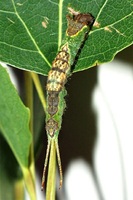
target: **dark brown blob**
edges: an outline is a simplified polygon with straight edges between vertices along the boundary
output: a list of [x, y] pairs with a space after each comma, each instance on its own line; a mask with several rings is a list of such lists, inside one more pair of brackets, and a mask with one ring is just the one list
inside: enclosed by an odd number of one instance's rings
[[48, 97], [48, 112], [52, 117], [55, 113], [56, 115], [56, 113], [58, 110], [59, 96], [58, 98], [59, 93], [57, 92], [51, 91], [53, 92], [49, 92]]
[[68, 26], [67, 33], [70, 36], [72, 36], [78, 33], [84, 26], [88, 26], [90, 29], [90, 25], [91, 27], [94, 21], [94, 17], [91, 14], [87, 13], [89, 14], [84, 14], [80, 13], [78, 14], [73, 14], [73, 16], [67, 15]]
[[76, 22], [81, 23], [84, 25], [90, 26], [93, 22], [94, 21], [94, 17], [90, 14], [83, 14], [81, 13], [75, 16], [74, 17], [74, 21], [78, 21]]

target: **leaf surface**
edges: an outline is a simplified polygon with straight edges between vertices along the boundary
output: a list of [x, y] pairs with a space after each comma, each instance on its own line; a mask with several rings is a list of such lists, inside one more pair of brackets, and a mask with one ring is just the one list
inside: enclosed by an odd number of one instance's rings
[[75, 72], [78, 71], [84, 70], [94, 65], [106, 62], [111, 61], [118, 52], [127, 47], [133, 43], [133, 0], [126, 1], [124, 0], [119, 0], [115, 1], [111, 0], [90, 1], [86, 0], [78, 1], [72, 0], [71, 3], [67, 0], [58, 2], [57, 0], [48, 1], [40, 0], [41, 1], [33, 0], [19, 0], [6, 0], [0, 2], [0, 60], [13, 66], [19, 68], [26, 70], [33, 71], [40, 74], [47, 75], [53, 60], [61, 43], [62, 35], [65, 36], [65, 31], [67, 26], [66, 17], [68, 13], [67, 7], [70, 6], [77, 11], [84, 13], [90, 12], [96, 19], [96, 23], [82, 51], [78, 62], [75, 68]]
[[29, 153], [31, 142], [31, 135], [29, 129], [29, 115], [30, 117], [29, 111], [23, 104], [18, 95], [16, 90], [12, 84], [8, 75], [7, 71], [0, 64], [0, 129], [4, 137], [8, 143], [14, 154], [20, 166], [23, 167], [28, 168]]

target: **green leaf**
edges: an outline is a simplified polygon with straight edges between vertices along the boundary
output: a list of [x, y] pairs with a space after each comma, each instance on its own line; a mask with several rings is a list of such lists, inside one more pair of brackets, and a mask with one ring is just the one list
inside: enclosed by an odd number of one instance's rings
[[6, 0], [0, 2], [0, 22], [1, 26], [0, 31], [0, 60], [18, 68], [25, 69], [46, 75], [50, 69], [50, 65], [56, 54], [62, 39], [62, 35], [65, 36], [65, 31], [67, 26], [66, 15], [68, 12], [67, 7], [70, 6], [76, 10], [85, 13], [90, 12], [95, 18], [98, 26], [94, 26], [82, 52], [74, 72], [83, 70], [100, 63], [111, 61], [118, 52], [127, 47], [133, 43], [133, 0], [127, 1], [123, 0], [112, 1], [114, 0], [87, 1], [89, 0], [78, 1], [72, 0], [71, 3], [67, 0], [58, 2], [57, 0], [49, 1], [39, 0], [41, 1], [34, 0], [22, 1], [14, 0]]
[[[111, 0], [103, 0], [99, 5], [99, 9], [93, 8], [92, 11], [92, 15], [94, 12], [95, 20], [96, 18], [97, 27], [94, 27], [82, 52], [78, 63], [76, 67], [75, 71], [80, 71], [88, 68], [88, 66], [92, 66], [113, 60], [114, 56], [120, 51], [129, 46], [133, 43], [133, 0], [128, 1], [120, 0], [115, 1]], [[94, 1], [93, 4], [94, 6]]]
[[[3, 137], [1, 133], [0, 134], [0, 200], [4, 199], [9, 200], [16, 200], [15, 195], [15, 191], [14, 189], [16, 185], [16, 183], [20, 183], [22, 179], [22, 174], [18, 165], [18, 163], [15, 158], [9, 146]], [[19, 199], [21, 199], [21, 195], [19, 191]], [[7, 193], [7, 189], [8, 187], [8, 191]], [[18, 187], [17, 190], [18, 192]]]
[[20, 166], [22, 170], [26, 186], [32, 200], [35, 200], [35, 190], [34, 179], [34, 175], [31, 170], [33, 165], [33, 161], [32, 160], [29, 164], [30, 153], [31, 143], [32, 142], [31, 135], [29, 128], [29, 120], [30, 114], [29, 109], [25, 107], [18, 95], [16, 90], [12, 84], [10, 80], [9, 76], [6, 70], [0, 65], [0, 130], [10, 147]]
[[23, 104], [18, 95], [16, 90], [12, 84], [6, 71], [1, 65], [0, 67], [0, 129], [3, 135], [10, 146], [16, 158], [20, 165], [27, 168], [29, 163], [28, 164], [29, 153], [31, 142], [31, 135], [29, 129], [29, 111]]

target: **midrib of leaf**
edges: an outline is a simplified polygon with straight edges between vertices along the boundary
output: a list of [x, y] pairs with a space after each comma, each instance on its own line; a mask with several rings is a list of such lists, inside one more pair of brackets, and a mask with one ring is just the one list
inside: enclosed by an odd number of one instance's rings
[[47, 59], [41, 51], [33, 37], [25, 23], [18, 13], [16, 8], [14, 0], [12, 0], [12, 2], [14, 9], [16, 15], [23, 25], [31, 39], [36, 48], [38, 52], [48, 65], [51, 67], [51, 65]]
[[62, 14], [63, 4], [63, 0], [60, 0], [59, 3], [59, 23], [58, 36], [58, 50], [60, 46], [62, 41]]

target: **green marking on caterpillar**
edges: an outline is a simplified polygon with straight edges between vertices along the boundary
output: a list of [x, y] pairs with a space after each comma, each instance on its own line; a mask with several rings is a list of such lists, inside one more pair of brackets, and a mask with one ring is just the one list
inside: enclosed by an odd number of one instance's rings
[[47, 165], [50, 152], [50, 149], [52, 141], [54, 141], [56, 149], [57, 155], [57, 159], [59, 168], [60, 176], [60, 187], [58, 188], [61, 188], [63, 179], [61, 163], [59, 148], [58, 143], [58, 137], [60, 129], [61, 129], [62, 117], [66, 105], [65, 102], [64, 97], [65, 97], [67, 93], [64, 86], [67, 81], [67, 78], [71, 75], [72, 71], [72, 66], [74, 66], [82, 49], [94, 22], [94, 18], [90, 13], [86, 14], [80, 13], [69, 7], [68, 9], [70, 14], [66, 16], [68, 25], [66, 32], [66, 34], [59, 51], [57, 55], [52, 64], [52, 67], [48, 74], [46, 89], [47, 91], [47, 102], [46, 125], [46, 130], [48, 138], [48, 143], [44, 165], [43, 175], [42, 180], [42, 187], [41, 189], [43, 190], [45, 182], [45, 178], [46, 170]]

